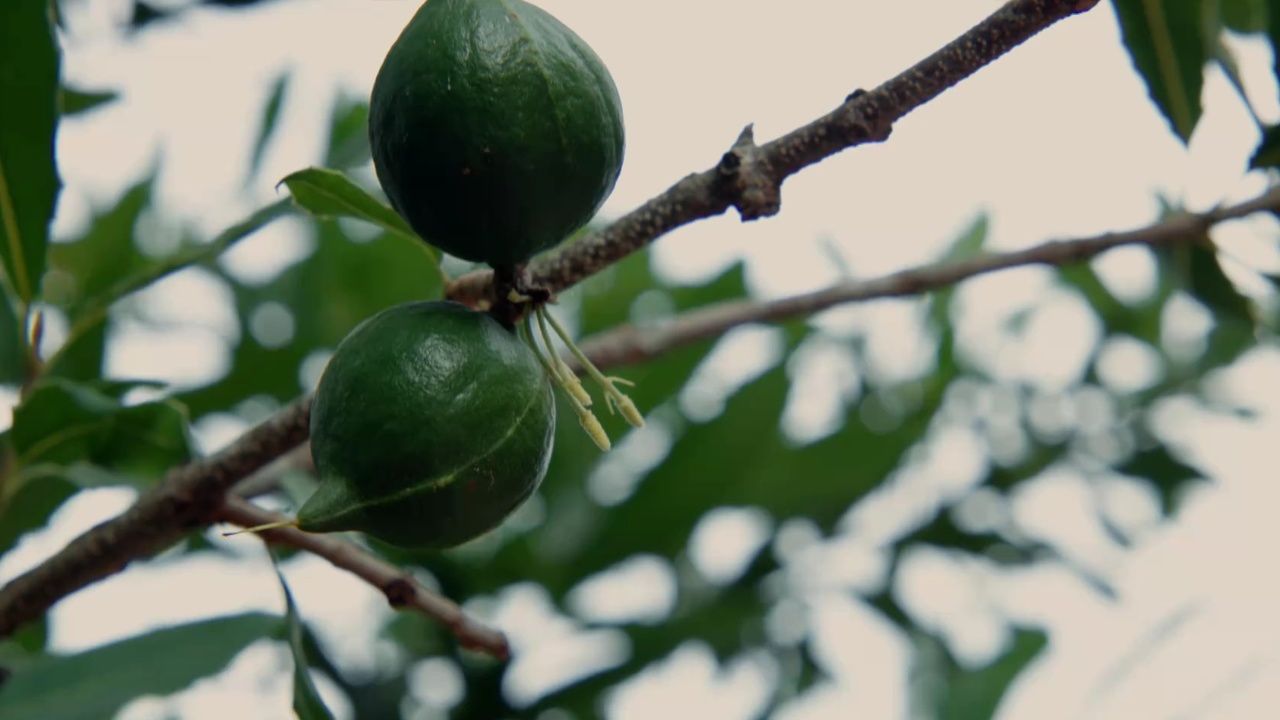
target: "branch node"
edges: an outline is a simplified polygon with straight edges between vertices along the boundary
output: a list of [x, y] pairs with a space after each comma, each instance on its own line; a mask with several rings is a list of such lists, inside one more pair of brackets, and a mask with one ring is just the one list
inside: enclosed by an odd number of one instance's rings
[[398, 609], [409, 606], [412, 602], [416, 595], [416, 590], [411, 582], [401, 576], [384, 584], [381, 588], [391, 607]]
[[767, 157], [755, 143], [753, 125], [748, 124], [741, 132], [729, 151], [724, 154], [717, 166], [717, 190], [729, 199], [733, 206], [737, 208], [743, 221], [749, 221], [778, 214], [781, 206], [780, 184]]

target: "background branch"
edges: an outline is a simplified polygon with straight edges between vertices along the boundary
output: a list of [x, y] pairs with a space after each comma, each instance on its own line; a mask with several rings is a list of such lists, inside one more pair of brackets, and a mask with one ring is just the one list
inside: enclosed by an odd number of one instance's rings
[[[1060, 19], [1092, 8], [1099, 0], [1013, 0], [953, 42], [871, 92], [854, 92], [836, 111], [763, 146], [757, 146], [748, 128], [715, 168], [689, 176], [602, 231], [530, 266], [531, 283], [558, 292], [624, 257], [676, 227], [737, 207], [745, 220], [778, 212], [780, 184], [788, 175], [848, 147], [887, 138], [893, 122]], [[87, 531], [48, 560], [0, 588], [0, 637], [8, 636], [22, 624], [39, 618], [58, 600], [180, 540], [187, 533], [214, 521], [232, 485], [306, 440], [310, 398], [302, 398], [257, 427], [219, 454], [176, 468], [126, 512]], [[491, 272], [462, 277], [448, 288], [448, 297], [477, 306], [488, 304], [492, 279]], [[715, 333], [705, 315], [694, 335], [675, 333], [668, 342], [684, 342]], [[718, 326], [724, 328], [743, 322], [740, 314], [726, 313]], [[601, 368], [627, 360], [624, 352], [613, 362], [602, 356]], [[633, 344], [631, 359], [647, 357]], [[607, 355], [612, 348], [598, 345], [594, 351]], [[263, 209], [267, 213], [283, 212], [283, 206]], [[775, 313], [760, 320], [783, 317]], [[904, 286], [896, 294], [913, 291]], [[796, 305], [796, 312], [812, 311]]]
[[[744, 221], [775, 215], [780, 209], [780, 186], [787, 177], [842, 150], [887, 139], [895, 122], [1059, 20], [1094, 7], [1099, 0], [1012, 0], [948, 45], [869, 92], [855, 91], [834, 111], [759, 147], [749, 126], [714, 168], [690, 175], [604, 229], [530, 264], [528, 285], [558, 293], [623, 258], [678, 227], [737, 208]], [[476, 307], [486, 307], [492, 300], [492, 271], [480, 271], [460, 277], [447, 288], [446, 297]]]
[[[499, 631], [470, 618], [452, 601], [429, 590], [405, 572], [338, 536], [309, 533], [290, 527], [282, 527], [258, 533], [267, 543], [297, 548], [323, 558], [335, 566], [357, 576], [383, 593], [392, 607], [416, 611], [447, 627], [463, 647], [487, 653], [501, 660], [509, 657], [509, 647], [505, 636]], [[290, 519], [263, 509], [239, 497], [230, 496], [217, 514], [217, 519], [243, 527], [252, 527]]]
[[1052, 241], [1017, 251], [984, 255], [965, 260], [944, 262], [909, 269], [869, 280], [847, 280], [818, 291], [764, 302], [745, 300], [723, 302], [686, 312], [657, 327], [644, 328], [624, 325], [594, 336], [580, 346], [600, 367], [641, 363], [686, 344], [720, 335], [739, 325], [777, 321], [811, 314], [844, 303], [911, 295], [953, 285], [970, 277], [1026, 265], [1065, 265], [1085, 260], [1115, 247], [1139, 244], [1154, 246], [1201, 240], [1214, 224], [1264, 211], [1280, 212], [1280, 187], [1275, 187], [1248, 201], [1202, 213], [1180, 215], [1144, 228], [1077, 239]]

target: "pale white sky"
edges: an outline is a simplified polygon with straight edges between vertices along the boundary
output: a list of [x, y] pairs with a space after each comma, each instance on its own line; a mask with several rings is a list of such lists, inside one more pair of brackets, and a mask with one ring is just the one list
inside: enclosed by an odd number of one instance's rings
[[[1205, 90], [1206, 112], [1189, 152], [1167, 131], [1120, 47], [1113, 16], [1105, 6], [1059, 25], [901, 122], [889, 142], [843, 154], [786, 182], [781, 216], [743, 226], [733, 214], [679, 230], [655, 246], [659, 268], [673, 278], [695, 280], [745, 256], [754, 292], [772, 296], [820, 287], [837, 277], [824, 243], [836, 248], [857, 276], [889, 271], [930, 259], [982, 210], [992, 214], [990, 245], [1001, 249], [1152, 221], [1158, 192], [1198, 208], [1256, 193], [1265, 180], [1242, 172], [1258, 135], [1225, 80], [1211, 71]], [[980, 660], [997, 655], [1007, 638], [1006, 616], [1047, 624], [1053, 644], [1002, 707], [1005, 718], [1254, 718], [1280, 705], [1280, 583], [1258, 556], [1280, 540], [1270, 513], [1280, 498], [1266, 459], [1280, 409], [1280, 352], [1259, 349], [1217, 383], [1221, 391], [1258, 410], [1257, 423], [1220, 417], [1177, 398], [1155, 409], [1163, 435], [1185, 443], [1218, 482], [1195, 496], [1177, 522], [1151, 531], [1134, 550], [1107, 541], [1092, 514], [1091, 486], [1070, 471], [1055, 471], [1013, 502], [1014, 517], [1119, 589], [1118, 601], [1106, 601], [1065, 571], [998, 572], [931, 552], [912, 557], [899, 581], [913, 611], [940, 629], [962, 657]], [[67, 185], [56, 228], [68, 234], [124, 186], [161, 162], [160, 205], [210, 233], [269, 198], [279, 177], [318, 160], [329, 104], [337, 92], [366, 95], [383, 53], [418, 5], [410, 0], [282, 0], [248, 12], [192, 12], [183, 23], [158, 26], [123, 45], [102, 24], [127, 17], [125, 0], [87, 2], [70, 17], [80, 43], [67, 59], [67, 75], [82, 86], [120, 88], [126, 100], [64, 126], [59, 146]], [[786, 5], [743, 0], [618, 2], [549, 0], [539, 3], [586, 38], [614, 73], [624, 104], [628, 134], [627, 164], [605, 214], [623, 213], [691, 171], [711, 166], [749, 121], [763, 141], [827, 111], [856, 86], [872, 87], [929, 53], [999, 5], [989, 0], [794, 0]], [[877, 544], [903, 519], [972, 484], [986, 446], [971, 431], [939, 430], [921, 459], [851, 516], [847, 534], [820, 542], [803, 522], [783, 526], [769, 549], [784, 558], [791, 589], [767, 622], [778, 638], [812, 622], [814, 648], [833, 680], [784, 708], [782, 718], [902, 717], [909, 650], [904, 638], [847, 592], [873, 586], [884, 570]], [[141, 566], [63, 602], [54, 613], [53, 646], [73, 651], [153, 626], [248, 608], [279, 609], [279, 593], [268, 565], [205, 557], [171, 567]], [[1050, 274], [1027, 269], [969, 283], [961, 292], [964, 346], [997, 377], [1054, 391], [1068, 385], [1096, 349], [1098, 329], [1076, 299], [1049, 289]], [[857, 368], [821, 342], [806, 346], [784, 427], [798, 439], [827, 433], [837, 397], [857, 392], [861, 376], [902, 377], [927, 364], [928, 342], [909, 329], [917, 310], [906, 300], [830, 314], [822, 324], [836, 334], [866, 333], [874, 367]], [[163, 335], [137, 328], [118, 336], [109, 371], [193, 384], [218, 376], [237, 326], [217, 282], [188, 272], [149, 292], [184, 329]], [[609, 699], [611, 717], [749, 718], [778, 669], [757, 655], [720, 668], [706, 649], [692, 642]], [[534, 586], [519, 586], [479, 608], [510, 633], [520, 653], [506, 681], [512, 699], [537, 698], [566, 666], [606, 664], [621, 651], [616, 634], [579, 632]], [[388, 612], [378, 595], [313, 560], [300, 559], [287, 569], [300, 605], [351, 668], [373, 668], [389, 658], [371, 636]], [[280, 649], [263, 645], [240, 657], [229, 672], [170, 701], [144, 700], [126, 714], [134, 720], [180, 708], [183, 718], [286, 718], [288, 685]], [[665, 560], [641, 557], [579, 588], [569, 609], [580, 618], [661, 617], [672, 601], [674, 575]], [[680, 399], [683, 409], [708, 412], [776, 355], [776, 338], [767, 330], [747, 329], [730, 336]], [[726, 510], [701, 524], [690, 555], [701, 572], [728, 574], [773, 528], [756, 513]], [[0, 562], [0, 581], [37, 562], [76, 532], [124, 507], [129, 494], [104, 490], [64, 508], [52, 527]], [[269, 277], [307, 251], [297, 225], [281, 223], [245, 242], [227, 262], [242, 277]], [[270, 81], [286, 68], [294, 74], [280, 127], [253, 189], [243, 190], [248, 152]], [[1223, 227], [1216, 236], [1234, 255], [1275, 270], [1280, 264], [1274, 220], [1258, 219]], [[619, 493], [609, 462], [644, 468], [668, 443], [660, 428], [628, 437], [590, 483], [602, 503]], [[1256, 106], [1267, 121], [1280, 119], [1268, 51], [1259, 42], [1235, 47]], [[435, 660], [415, 669], [415, 695], [426, 705], [456, 702], [456, 667]], [[1151, 266], [1141, 252], [1121, 251], [1098, 263], [1121, 295], [1150, 284]], [[1138, 528], [1151, 523], [1151, 497], [1123, 483], [1112, 483], [1107, 506]], [[1115, 382], [1141, 385], [1150, 373], [1143, 348], [1107, 347]], [[1024, 343], [1001, 336], [1000, 319], [1034, 304]], [[201, 427], [206, 444], [224, 442], [243, 426], [229, 417]], [[1174, 322], [1194, 326], [1190, 311]]]

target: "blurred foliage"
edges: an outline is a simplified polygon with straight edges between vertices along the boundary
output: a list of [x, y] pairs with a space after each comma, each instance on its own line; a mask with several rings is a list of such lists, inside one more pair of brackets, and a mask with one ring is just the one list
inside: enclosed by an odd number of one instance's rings
[[202, 621], [156, 631], [71, 656], [48, 655], [19, 664], [0, 692], [0, 714], [7, 718], [57, 718], [61, 720], [100, 720], [111, 717], [128, 702], [143, 695], [168, 694], [183, 688], [193, 679], [218, 672], [239, 652], [255, 641], [278, 636], [281, 628], [280, 618], [259, 614], [247, 614]]
[[293, 708], [299, 720], [332, 720], [332, 715], [320, 697], [309, 671], [310, 664], [308, 660], [304, 639], [305, 631], [303, 623], [296, 607], [292, 594], [284, 577], [277, 568], [277, 573], [284, 595], [286, 606], [286, 634], [294, 666], [293, 678], [294, 696]]
[[[1015, 498], [1058, 469], [1076, 472], [1095, 490], [1120, 478], [1143, 484], [1166, 519], [1204, 472], [1149, 424], [1150, 410], [1165, 397], [1202, 397], [1205, 378], [1270, 337], [1257, 306], [1226, 273], [1210, 236], [1202, 241], [1149, 252], [1155, 280], [1145, 297], [1119, 297], [1090, 262], [1054, 270], [1055, 285], [1085, 302], [1101, 326], [1101, 343], [1135, 342], [1158, 358], [1154, 380], [1139, 388], [1112, 388], [1095, 347], [1080, 376], [1057, 390], [993, 375], [962, 348], [954, 288], [910, 302], [934, 351], [928, 365], [911, 377], [883, 379], [864, 339], [800, 319], [776, 327], [776, 355], [725, 393], [715, 413], [693, 407], [721, 344], [703, 340], [623, 371], [650, 427], [631, 432], [618, 417], [601, 417], [619, 448], [603, 457], [572, 421], [559, 423], [551, 469], [535, 500], [503, 529], [445, 554], [412, 552], [373, 543], [375, 551], [437, 583], [445, 594], [482, 612], [516, 591], [536, 593], [573, 631], [625, 638], [626, 653], [612, 664], [583, 672], [521, 704], [507, 686], [508, 666], [460, 652], [449, 634], [416, 614], [399, 613], [381, 630], [394, 658], [375, 672], [346, 673], [302, 622], [286, 586], [286, 619], [250, 614], [162, 629], [73, 656], [46, 652], [43, 621], [0, 643], [0, 665], [13, 675], [0, 689], [0, 716], [18, 718], [107, 718], [135, 696], [173, 692], [219, 670], [256, 638], [287, 639], [295, 664], [295, 709], [301, 717], [328, 717], [305, 667], [321, 671], [340, 689], [360, 718], [395, 718], [414, 703], [409, 673], [421, 659], [450, 657], [465, 679], [464, 697], [448, 716], [484, 720], [559, 711], [580, 719], [601, 716], [612, 691], [687, 646], [707, 647], [722, 663], [760, 654], [779, 667], [769, 710], [835, 679], [809, 627], [790, 637], [768, 621], [786, 604], [804, 600], [813, 576], [799, 557], [829, 551], [858, 532], [859, 514], [888, 492], [904, 489], [941, 432], [961, 429], [986, 450], [972, 483], [927, 497], [916, 514], [876, 542], [885, 570], [867, 583], [843, 582], [838, 565], [820, 566], [820, 580], [892, 623], [912, 648], [912, 710], [922, 717], [956, 720], [991, 717], [1008, 687], [1049, 643], [1044, 631], [1005, 619], [1005, 648], [984, 662], [961, 661], [942, 633], [914, 614], [897, 581], [915, 553], [931, 551], [993, 573], [1063, 565], [1105, 597], [1111, 590], [1074, 564], [1063, 550], [1018, 524], [1009, 509]], [[341, 97], [334, 106], [321, 164], [283, 181], [305, 216], [288, 226], [304, 250], [273, 278], [244, 277], [212, 257], [222, 246], [185, 234], [163, 247], [143, 247], [141, 227], [160, 218], [153, 175], [124, 190], [108, 207], [97, 208], [83, 230], [46, 248], [43, 233], [23, 239], [23, 271], [44, 282], [38, 308], [67, 328], [66, 338], [22, 396], [10, 430], [0, 435], [0, 555], [45, 525], [55, 510], [82, 489], [109, 486], [145, 489], [194, 453], [190, 425], [224, 413], [249, 422], [310, 388], [331, 349], [358, 323], [386, 306], [442, 294], [439, 258], [385, 206], [368, 180], [367, 105]], [[103, 377], [107, 341], [124, 322], [156, 324], [137, 303], [114, 303], [125, 292], [186, 262], [192, 257], [231, 299], [236, 332], [228, 339], [229, 370], [209, 385], [175, 388]], [[1114, 0], [1125, 43], [1159, 111], [1184, 141], [1197, 125], [1204, 63], [1217, 55], [1220, 28], [1280, 37], [1278, 2], [1231, 0], [1158, 3]], [[585, 337], [625, 324], [652, 325], [684, 311], [749, 296], [744, 267], [735, 264], [700, 282], [680, 283], [661, 276], [641, 251], [559, 297], [558, 311]], [[824, 436], [799, 441], [783, 430], [805, 348], [832, 348], [858, 370], [858, 389], [839, 395], [838, 417]], [[19, 89], [36, 104], [75, 114], [114, 100], [114, 94], [60, 87], [29, 0], [0, 3], [1, 28], [22, 42], [0, 45], [0, 70], [31, 56], [43, 74]], [[575, 600], [586, 583], [612, 577], [636, 561], [658, 563], [674, 584], [670, 607], [649, 615], [599, 618]], [[762, 540], [727, 577], [701, 571], [691, 541], [715, 511], [752, 512], [765, 519]], [[0, 383], [16, 390], [24, 380], [25, 336], [19, 316], [34, 291], [0, 287]], [[268, 151], [289, 96], [287, 75], [270, 87], [249, 157], [252, 176]], [[174, 20], [196, 6], [248, 7], [254, 0], [136, 2], [130, 20], [134, 30]], [[1199, 308], [1209, 317], [1206, 336], [1191, 350], [1173, 341], [1169, 316], [1175, 306]], [[980, 217], [941, 256], [947, 261], [982, 254], [989, 223]], [[1145, 529], [1117, 522], [1099, 501], [1098, 518], [1117, 544], [1138, 543]], [[0, 108], [0, 163], [18, 125], [41, 118]], [[52, 206], [51, 156], [32, 175], [44, 189], [30, 207]], [[1274, 127], [1260, 144], [1254, 166], [1274, 167]], [[274, 494], [281, 503], [297, 503], [292, 477]], [[17, 268], [12, 244], [0, 243], [9, 280]], [[209, 542], [190, 542], [174, 554], [217, 551]], [[275, 218], [252, 215], [245, 232]], [[1012, 318], [1006, 334], [1019, 339], [1019, 317]]]

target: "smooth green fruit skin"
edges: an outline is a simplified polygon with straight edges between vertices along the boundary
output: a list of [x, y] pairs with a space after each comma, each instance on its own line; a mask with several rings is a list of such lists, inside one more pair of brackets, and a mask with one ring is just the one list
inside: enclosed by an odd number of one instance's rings
[[615, 85], [603, 63], [579, 37], [547, 13], [521, 0], [430, 0], [421, 7], [389, 51], [372, 87], [369, 127], [376, 173], [393, 206], [424, 239], [456, 257], [498, 266], [513, 266], [560, 242], [589, 221], [614, 186], [621, 167], [624, 145], [621, 105]]
[[395, 545], [414, 548], [444, 548], [464, 543], [496, 527], [537, 489], [546, 472], [553, 443], [555, 408], [550, 384], [535, 355], [519, 338], [488, 315], [448, 302], [418, 302], [392, 307], [365, 321], [340, 344], [322, 376], [312, 407], [310, 435], [320, 487], [297, 514], [300, 529], [318, 532], [358, 530]]

